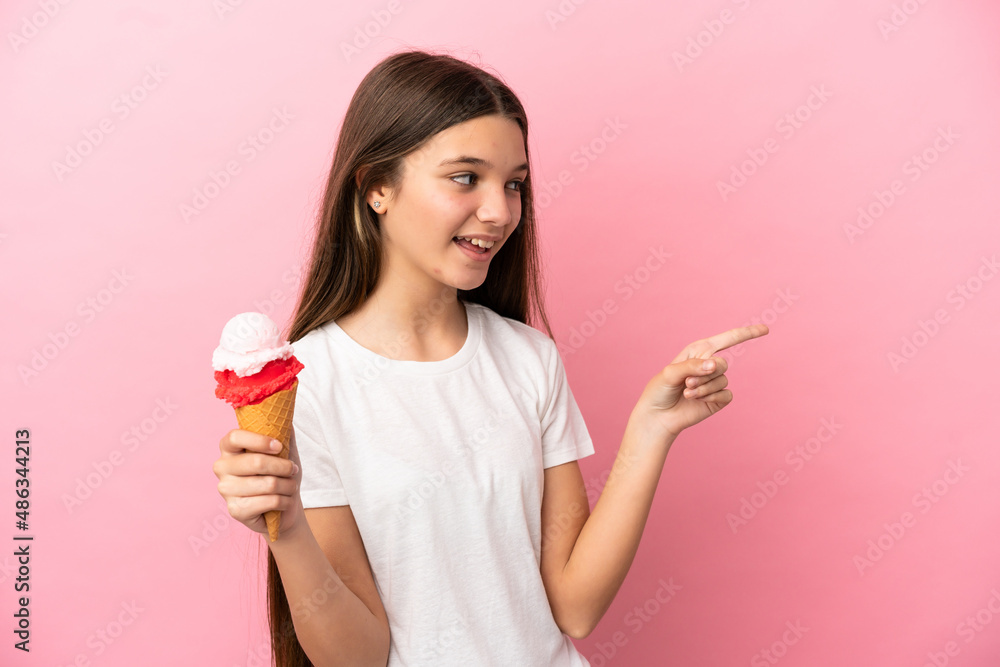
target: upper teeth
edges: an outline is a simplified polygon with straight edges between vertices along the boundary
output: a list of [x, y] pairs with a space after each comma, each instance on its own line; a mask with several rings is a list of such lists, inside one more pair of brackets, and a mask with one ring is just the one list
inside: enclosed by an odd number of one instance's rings
[[464, 239], [475, 245], [476, 245], [485, 249], [489, 249], [494, 245], [495, 241], [489, 241], [460, 236], [459, 239]]

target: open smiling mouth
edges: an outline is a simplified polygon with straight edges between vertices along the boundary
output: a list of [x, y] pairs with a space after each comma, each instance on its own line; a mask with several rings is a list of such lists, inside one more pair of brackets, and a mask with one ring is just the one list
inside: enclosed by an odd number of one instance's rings
[[496, 242], [485, 242], [492, 247], [484, 248], [477, 245], [464, 238], [454, 237], [452, 241], [467, 253], [476, 256], [476, 258], [485, 258], [491, 255], [494, 251], [496, 247]]

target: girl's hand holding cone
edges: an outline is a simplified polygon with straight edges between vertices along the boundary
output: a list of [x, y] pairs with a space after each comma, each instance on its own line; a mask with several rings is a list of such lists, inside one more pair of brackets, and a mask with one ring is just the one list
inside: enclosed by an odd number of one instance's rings
[[213, 465], [213, 471], [219, 479], [218, 491], [225, 500], [230, 515], [255, 532], [267, 535], [268, 529], [264, 514], [271, 511], [281, 512], [280, 530], [283, 534], [290, 531], [297, 525], [302, 525], [304, 513], [299, 492], [301, 474], [298, 464], [298, 455], [291, 442], [288, 460], [275, 455], [281, 450], [281, 442], [276, 449], [271, 446], [277, 441], [265, 435], [242, 429], [232, 429], [219, 442], [221, 455]]

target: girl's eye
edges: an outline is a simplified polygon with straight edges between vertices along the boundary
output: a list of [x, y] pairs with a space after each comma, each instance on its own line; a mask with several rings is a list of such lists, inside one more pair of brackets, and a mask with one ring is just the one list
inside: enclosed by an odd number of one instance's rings
[[[477, 178], [476, 174], [462, 174], [455, 176], [451, 177], [452, 180], [468, 178], [473, 180], [467, 183], [462, 183], [465, 185], [472, 185]], [[521, 191], [523, 181], [511, 181], [508, 185], [509, 189], [519, 192]], [[515, 187], [509, 187], [512, 183]]]

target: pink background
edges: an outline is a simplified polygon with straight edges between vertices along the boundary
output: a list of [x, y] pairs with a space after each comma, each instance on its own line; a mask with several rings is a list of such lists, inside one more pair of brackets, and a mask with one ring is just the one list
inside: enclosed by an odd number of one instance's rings
[[[531, 122], [531, 156], [539, 198], [549, 314], [597, 453], [580, 464], [594, 503], [615, 456], [629, 412], [647, 380], [691, 341], [760, 319], [772, 333], [729, 352], [733, 405], [682, 435], [670, 452], [637, 558], [616, 600], [591, 636], [576, 643], [593, 665], [995, 665], [1000, 658], [1000, 469], [995, 416], [1000, 287], [997, 271], [1000, 156], [1000, 8], [988, 0], [937, 2], [748, 0], [689, 3], [617, 2], [393, 3], [131, 2], [70, 3], [4, 2], [2, 63], [3, 203], [0, 242], [6, 324], [2, 375], [3, 543], [14, 545], [14, 430], [31, 429], [31, 655], [12, 650], [14, 546], [0, 547], [0, 663], [35, 665], [258, 665], [266, 651], [259, 572], [263, 545], [224, 511], [211, 467], [234, 413], [214, 397], [209, 359], [224, 321], [237, 312], [262, 309], [286, 326], [339, 123], [359, 80], [383, 56], [409, 46], [438, 49], [496, 68], [523, 99]], [[240, 170], [216, 189], [210, 180], [232, 160]], [[211, 196], [203, 210], [184, 219], [198, 192]], [[85, 154], [66, 171], [57, 167], [72, 149]], [[649, 272], [651, 247], [670, 256]], [[252, 151], [243, 143], [258, 133], [267, 143]], [[346, 56], [342, 45], [357, 39], [362, 47]], [[859, 206], [874, 216], [858, 226]]]

